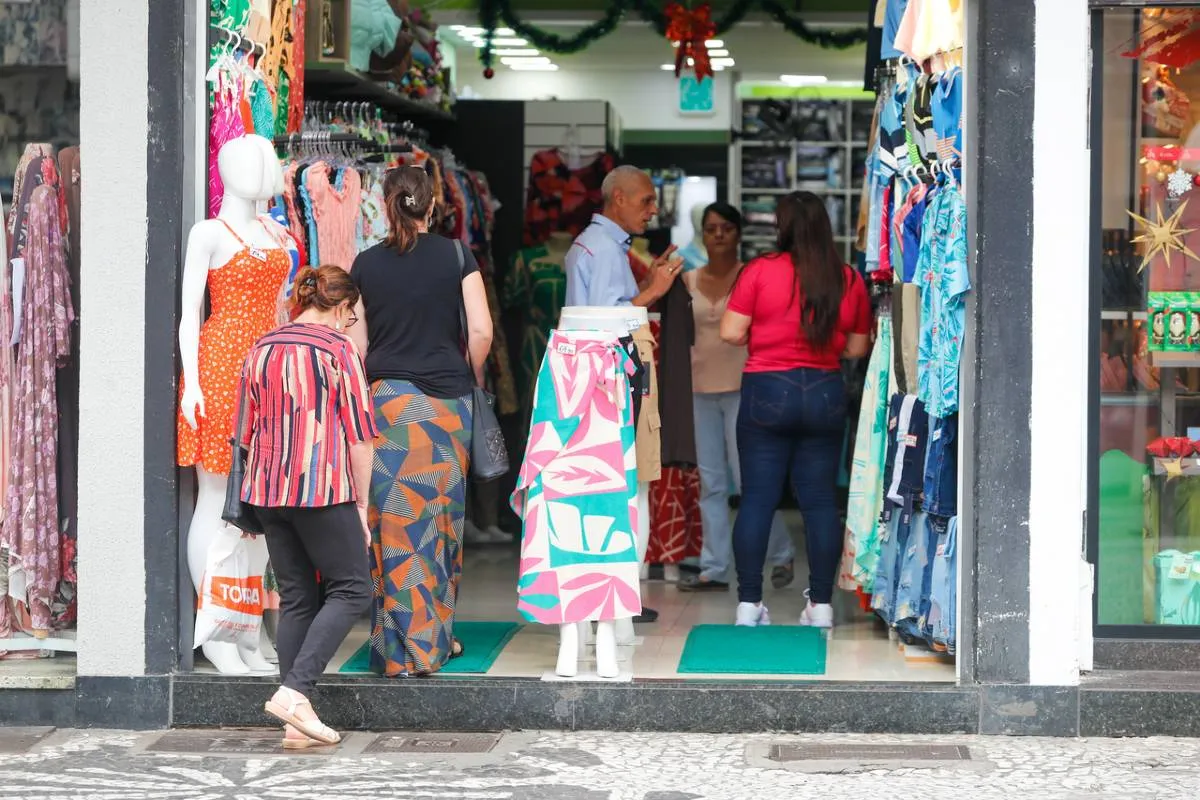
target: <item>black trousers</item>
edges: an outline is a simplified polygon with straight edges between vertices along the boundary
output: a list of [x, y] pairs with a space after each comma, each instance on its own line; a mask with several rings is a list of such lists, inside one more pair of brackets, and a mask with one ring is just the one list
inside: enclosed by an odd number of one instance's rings
[[370, 605], [372, 597], [369, 561], [361, 522], [354, 502], [325, 507], [305, 508], [258, 508], [272, 565], [279, 585], [280, 607], [276, 646], [284, 686], [307, 697], [358, 619]]

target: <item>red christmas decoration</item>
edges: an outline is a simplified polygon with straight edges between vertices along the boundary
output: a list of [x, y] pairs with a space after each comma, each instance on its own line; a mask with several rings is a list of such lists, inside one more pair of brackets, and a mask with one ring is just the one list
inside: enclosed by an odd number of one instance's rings
[[483, 72], [484, 77], [489, 80], [493, 78], [495, 73], [493, 67], [487, 67]]
[[677, 2], [671, 2], [663, 9], [668, 21], [666, 38], [677, 44], [675, 64], [675, 76], [679, 77], [689, 58], [692, 59], [697, 80], [712, 76], [713, 72], [707, 49], [706, 42], [716, 35], [716, 26], [711, 17], [711, 6], [704, 2], [692, 10]]

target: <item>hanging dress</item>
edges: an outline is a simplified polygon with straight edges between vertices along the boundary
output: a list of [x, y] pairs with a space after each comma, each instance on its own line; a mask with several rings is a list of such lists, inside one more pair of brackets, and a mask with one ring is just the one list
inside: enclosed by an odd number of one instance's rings
[[245, 123], [241, 112], [240, 89], [221, 80], [218, 84], [214, 97], [209, 134], [209, 218], [215, 218], [220, 210], [224, 192], [224, 188], [219, 169], [219, 153], [223, 146], [230, 141], [246, 134]]
[[[177, 421], [177, 463], [181, 466], [200, 466], [210, 473], [228, 475], [231, 465], [230, 443], [234, 424], [237, 384], [244, 359], [255, 342], [276, 326], [278, 297], [291, 268], [291, 257], [284, 248], [262, 249], [249, 245], [223, 220], [219, 220], [241, 246], [225, 265], [208, 271], [207, 282], [212, 311], [201, 327], [198, 349], [198, 378], [205, 402], [205, 416], [197, 418], [197, 429], [190, 427], [180, 408]], [[186, 388], [181, 379], [180, 398]], [[259, 221], [270, 235], [271, 228]]]
[[575, 236], [590, 224], [594, 213], [600, 211], [603, 199], [601, 190], [604, 179], [615, 166], [615, 159], [607, 152], [597, 153], [591, 162], [578, 169], [571, 169], [558, 148], [536, 152], [531, 161], [529, 182], [527, 190], [523, 246], [530, 247], [543, 243], [556, 231], [563, 231]]
[[27, 607], [32, 631], [40, 633], [53, 629], [51, 611], [61, 574], [57, 484], [57, 371], [70, 355], [70, 326], [74, 319], [57, 187], [43, 184], [32, 192], [29, 206], [25, 260], [24, 298], [19, 311], [23, 336], [16, 352], [13, 389], [12, 444], [3, 527], [0, 531], [0, 547], [9, 552], [8, 600], [0, 611], [0, 635], [13, 631], [14, 602]]

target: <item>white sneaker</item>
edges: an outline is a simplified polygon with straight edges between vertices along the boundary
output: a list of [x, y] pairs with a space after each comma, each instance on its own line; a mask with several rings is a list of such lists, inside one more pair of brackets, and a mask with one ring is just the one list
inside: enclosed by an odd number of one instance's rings
[[[810, 599], [799, 618], [799, 625], [827, 629], [831, 629], [833, 625], [833, 608], [831, 604], [814, 604]], [[806, 598], [810, 597], [807, 589], [804, 594]]]
[[496, 525], [492, 525], [485, 529], [483, 532], [490, 537], [492, 542], [499, 544], [502, 543], [512, 543], [515, 536], [511, 533], [502, 529]]
[[740, 602], [737, 607], [735, 625], [751, 627], [758, 626], [769, 626], [770, 622], [768, 610], [765, 605], [746, 602]]
[[468, 519], [464, 523], [464, 540], [467, 544], [476, 545], [493, 544], [495, 540], [489, 532], [479, 528]]

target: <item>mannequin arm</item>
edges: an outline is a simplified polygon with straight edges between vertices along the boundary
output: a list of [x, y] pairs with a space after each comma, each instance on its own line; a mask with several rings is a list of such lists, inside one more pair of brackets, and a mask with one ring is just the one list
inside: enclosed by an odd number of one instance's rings
[[199, 339], [209, 266], [209, 248], [200, 226], [193, 227], [186, 254], [181, 292], [181, 318], [179, 332], [179, 342], [185, 391], [182, 403], [182, 411], [186, 420], [193, 428], [197, 427], [197, 415], [204, 416], [204, 401], [199, 383], [198, 370]]

